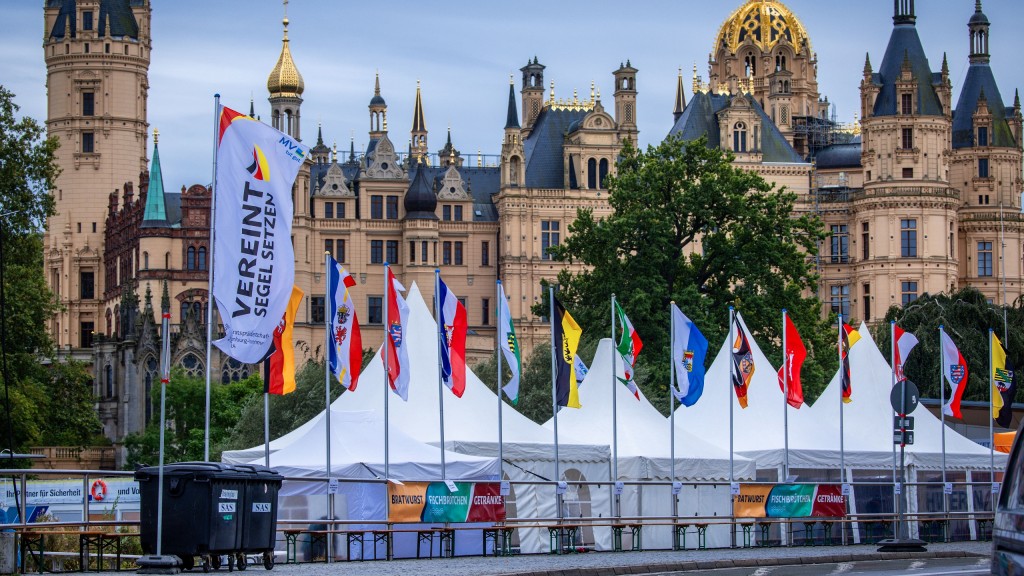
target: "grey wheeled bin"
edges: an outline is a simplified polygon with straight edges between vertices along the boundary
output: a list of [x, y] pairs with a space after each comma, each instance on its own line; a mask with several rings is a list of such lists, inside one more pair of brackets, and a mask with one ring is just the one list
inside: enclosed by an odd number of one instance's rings
[[[274, 552], [276, 545], [276, 531], [278, 512], [278, 495], [283, 480], [280, 474], [274, 470], [260, 465], [238, 464], [234, 466], [238, 472], [247, 473], [244, 507], [242, 514], [242, 549], [245, 554], [261, 554], [264, 567], [268, 570], [272, 569], [274, 564]], [[244, 554], [240, 556], [236, 564], [243, 569], [245, 565]]]
[[[220, 555], [227, 555], [230, 564], [242, 551], [243, 522], [242, 510], [250, 472], [237, 470], [231, 465], [208, 462], [187, 462], [164, 466], [163, 501], [163, 533], [162, 554], [179, 556], [183, 568], [190, 569], [195, 565], [195, 556], [201, 556], [204, 570], [220, 568]], [[140, 487], [140, 538], [144, 554], [156, 554], [158, 487], [158, 467], [146, 467], [136, 471], [135, 477]]]

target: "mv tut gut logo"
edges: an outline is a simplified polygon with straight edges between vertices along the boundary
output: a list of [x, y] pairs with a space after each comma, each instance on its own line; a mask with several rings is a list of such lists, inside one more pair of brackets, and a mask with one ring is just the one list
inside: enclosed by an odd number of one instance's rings
[[254, 145], [253, 150], [253, 162], [247, 169], [253, 178], [265, 182], [270, 180], [270, 171], [268, 162], [262, 150], [259, 146]]

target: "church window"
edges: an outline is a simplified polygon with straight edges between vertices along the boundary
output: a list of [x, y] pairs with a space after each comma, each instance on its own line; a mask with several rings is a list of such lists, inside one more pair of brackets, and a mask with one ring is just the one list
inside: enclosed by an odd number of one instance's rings
[[334, 202], [325, 202], [324, 207], [324, 218], [329, 219], [334, 218]]
[[383, 219], [383, 196], [379, 195], [372, 195], [371, 198], [371, 202], [370, 219]]
[[204, 366], [199, 357], [192, 353], [188, 353], [181, 359], [181, 364], [184, 369], [187, 377], [197, 378], [203, 375], [205, 372]]
[[588, 185], [588, 189], [593, 189], [597, 188], [597, 164], [595, 158], [590, 158], [587, 163]]
[[94, 153], [94, 132], [83, 132], [81, 142], [81, 153]]
[[901, 114], [906, 115], [913, 115], [913, 95], [910, 93], [902, 93], [901, 96]]
[[733, 151], [739, 153], [747, 151], [747, 132], [745, 124], [743, 122], [739, 122], [734, 126], [733, 133]]
[[912, 150], [914, 147], [914, 136], [912, 127], [903, 127], [901, 133], [902, 138], [901, 144], [902, 144], [901, 148], [905, 150]]
[[207, 248], [202, 246], [198, 248], [197, 254], [198, 256], [198, 261], [197, 266], [199, 270], [207, 270]]
[[978, 127], [978, 134], [977, 145], [981, 147], [985, 147], [989, 145], [988, 142], [988, 128], [984, 126]]
[[222, 368], [222, 375], [221, 380], [223, 384], [228, 384], [232, 382], [237, 382], [250, 376], [248, 366], [229, 356]]
[[384, 262], [383, 257], [383, 240], [371, 240], [370, 253], [370, 264], [381, 264]]
[[609, 164], [607, 159], [601, 159], [599, 163], [599, 186], [602, 190], [606, 188], [606, 178], [608, 174], [609, 168]]
[[82, 116], [93, 116], [95, 111], [95, 96], [93, 92], [82, 92]]
[[392, 195], [387, 196], [387, 219], [392, 220], [396, 220], [399, 218], [398, 201], [398, 196]]
[[989, 178], [989, 158], [978, 158], [978, 178]]

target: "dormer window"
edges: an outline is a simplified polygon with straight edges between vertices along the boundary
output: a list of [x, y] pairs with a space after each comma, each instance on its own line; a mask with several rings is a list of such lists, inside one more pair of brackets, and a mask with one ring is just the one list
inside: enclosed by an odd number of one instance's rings
[[742, 121], [735, 124], [733, 132], [733, 151], [739, 153], [745, 153], [747, 150], [747, 130], [745, 125]]
[[84, 30], [89, 31], [93, 29], [93, 11], [84, 11], [82, 14], [82, 19], [83, 23], [82, 28]]
[[913, 115], [913, 95], [910, 93], [903, 93], [900, 95], [901, 109], [901, 115]]
[[988, 127], [982, 126], [977, 128], [977, 145], [980, 147], [986, 147], [989, 145], [988, 132]]

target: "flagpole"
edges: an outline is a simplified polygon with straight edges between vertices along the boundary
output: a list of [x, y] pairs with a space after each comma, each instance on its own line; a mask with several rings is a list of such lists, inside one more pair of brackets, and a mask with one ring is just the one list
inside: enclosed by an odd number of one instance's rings
[[211, 372], [213, 313], [214, 301], [214, 282], [216, 234], [215, 229], [217, 174], [219, 139], [220, 93], [214, 95], [213, 150], [213, 173], [211, 188], [210, 228], [210, 252], [208, 274], [207, 316], [205, 390], [204, 437], [204, 461], [209, 461], [210, 414], [211, 408], [210, 392], [211, 388]]
[[501, 301], [501, 279], [496, 280], [496, 300], [498, 315], [498, 321], [496, 324], [496, 346], [497, 368], [496, 390], [498, 405], [498, 438], [499, 482], [504, 481], [503, 466], [503, 431], [502, 414], [503, 410], [502, 391], [502, 359], [503, 353], [500, 340], [502, 330], [500, 308], [504, 304]]
[[[891, 369], [891, 387], [894, 388], [897, 383], [897, 365], [895, 331], [895, 320], [890, 321], [890, 347]], [[900, 494], [894, 494], [894, 504], [895, 510], [899, 518], [902, 519], [902, 482], [900, 482]], [[896, 445], [894, 441], [892, 448], [893, 464], [892, 473], [894, 488], [899, 480], [897, 476], [897, 466]], [[904, 439], [903, 437], [902, 414], [898, 414], [901, 420], [900, 433], [901, 446]], [[903, 538], [901, 519], [897, 531], [897, 538]], [[900, 408], [897, 412], [903, 412], [901, 395], [901, 401]]]
[[443, 321], [443, 314], [441, 310], [440, 293], [440, 273], [439, 269], [435, 269], [435, 293], [434, 297], [435, 317], [437, 321], [438, 334], [437, 347], [438, 383], [439, 413], [440, 440], [441, 454], [441, 477], [442, 481], [446, 480], [445, 446], [444, 433], [444, 418], [443, 405], [444, 401], [443, 388], [443, 383], [442, 338], [446, 338], [446, 331]]
[[[733, 400], [735, 393], [735, 358], [730, 358], [730, 387], [731, 391], [727, 397], [729, 406], [729, 449], [730, 469], [729, 473], [730, 483], [730, 491], [734, 482], [734, 429]], [[733, 306], [729, 306], [729, 343], [731, 352], [735, 347], [735, 337], [734, 333], [735, 323], [735, 310]]]
[[[846, 479], [844, 443], [844, 418], [843, 385], [844, 380], [847, 376], [843, 362], [843, 316], [840, 312], [838, 315], [838, 347], [840, 378], [839, 396], [840, 414], [840, 479], [841, 485], [846, 485]], [[847, 381], [847, 385], [852, 387], [852, 367], [851, 372]], [[847, 350], [847, 358], [850, 353]]]
[[[619, 479], [618, 474], [617, 428], [617, 391], [616, 387], [617, 369], [616, 357], [618, 353], [615, 340], [616, 314], [616, 297], [614, 293], [611, 296], [611, 340], [613, 349], [612, 356], [612, 366], [611, 375], [612, 409], [613, 455], [613, 486], [617, 487]], [[616, 517], [621, 517], [621, 500], [617, 490], [613, 488], [615, 504], [615, 513]]]
[[264, 400], [264, 452], [265, 466], [270, 468], [270, 457], [269, 418], [269, 393], [266, 387], [270, 381], [270, 361], [268, 357], [264, 362], [265, 385]]
[[[326, 291], [325, 304], [327, 313], [324, 314], [325, 326], [325, 405], [326, 447], [325, 455], [326, 473], [328, 480], [328, 528], [333, 530], [334, 510], [334, 497], [330, 489], [330, 481], [332, 474], [331, 451], [331, 393], [330, 350], [334, 349], [332, 340], [331, 325], [336, 313], [335, 308], [337, 304], [330, 280], [331, 276], [330, 262], [332, 254], [328, 251], [324, 252], [324, 277], [326, 281]], [[333, 538], [327, 538], [327, 555], [326, 562], [330, 563], [332, 555], [332, 544]], [[340, 365], [341, 360], [340, 356], [336, 359]]]
[[945, 492], [946, 480], [946, 444], [945, 403], [945, 385], [943, 379], [946, 366], [945, 348], [942, 337], [944, 333], [944, 325], [939, 325], [940, 341], [940, 357], [941, 361], [939, 374], [941, 415], [941, 424], [942, 428], [941, 435], [941, 446], [942, 452], [941, 459], [944, 500], [944, 513], [948, 514], [948, 496]]
[[[550, 323], [551, 327], [551, 346], [552, 360], [551, 364], [552, 372], [552, 392], [554, 435], [555, 477], [556, 483], [560, 481], [560, 469], [558, 439], [558, 423], [557, 416], [558, 412], [557, 393], [557, 368], [556, 361], [557, 361], [555, 345], [555, 316], [556, 312], [554, 302], [554, 295], [553, 286], [549, 286]], [[560, 521], [563, 517], [561, 503], [561, 497], [556, 484], [556, 497], [557, 517]]]
[[169, 307], [163, 307], [162, 312], [162, 341], [161, 376], [159, 452], [158, 475], [158, 487], [156, 553], [159, 558], [162, 554], [163, 485], [164, 481], [165, 437], [166, 387], [169, 383], [170, 367], [170, 332], [169, 328], [170, 312]]
[[993, 426], [994, 412], [993, 414], [995, 389], [994, 378], [994, 346], [993, 344], [994, 332], [992, 328], [989, 329], [990, 361], [990, 368], [989, 372], [990, 378], [990, 411], [989, 426], [990, 460], [990, 487], [995, 481], [994, 450], [994, 433]]
[[790, 374], [790, 364], [787, 345], [787, 309], [782, 309], [782, 340], [783, 362], [783, 379], [784, 393], [783, 398], [784, 420], [784, 478], [788, 483], [790, 466], [789, 459], [788, 430], [788, 401]]
[[[674, 299], [670, 304], [670, 386], [669, 390], [670, 404], [670, 447], [671, 469], [671, 481], [673, 484], [673, 490], [676, 479], [675, 442], [675, 409], [674, 405], [675, 401], [676, 376], [675, 372], [676, 368], [674, 355], [675, 351], [675, 317], [672, 308], [675, 304]], [[678, 494], [672, 493], [673, 517], [678, 517]]]
[[385, 480], [389, 480], [389, 402], [390, 390], [389, 367], [389, 351], [390, 347], [388, 325], [388, 312], [390, 304], [390, 295], [389, 288], [394, 288], [390, 285], [389, 272], [389, 265], [386, 261], [384, 264], [384, 281], [385, 287], [383, 307], [383, 325], [384, 331], [383, 352], [385, 393], [384, 396], [384, 414], [385, 418], [384, 433], [385, 475]]

